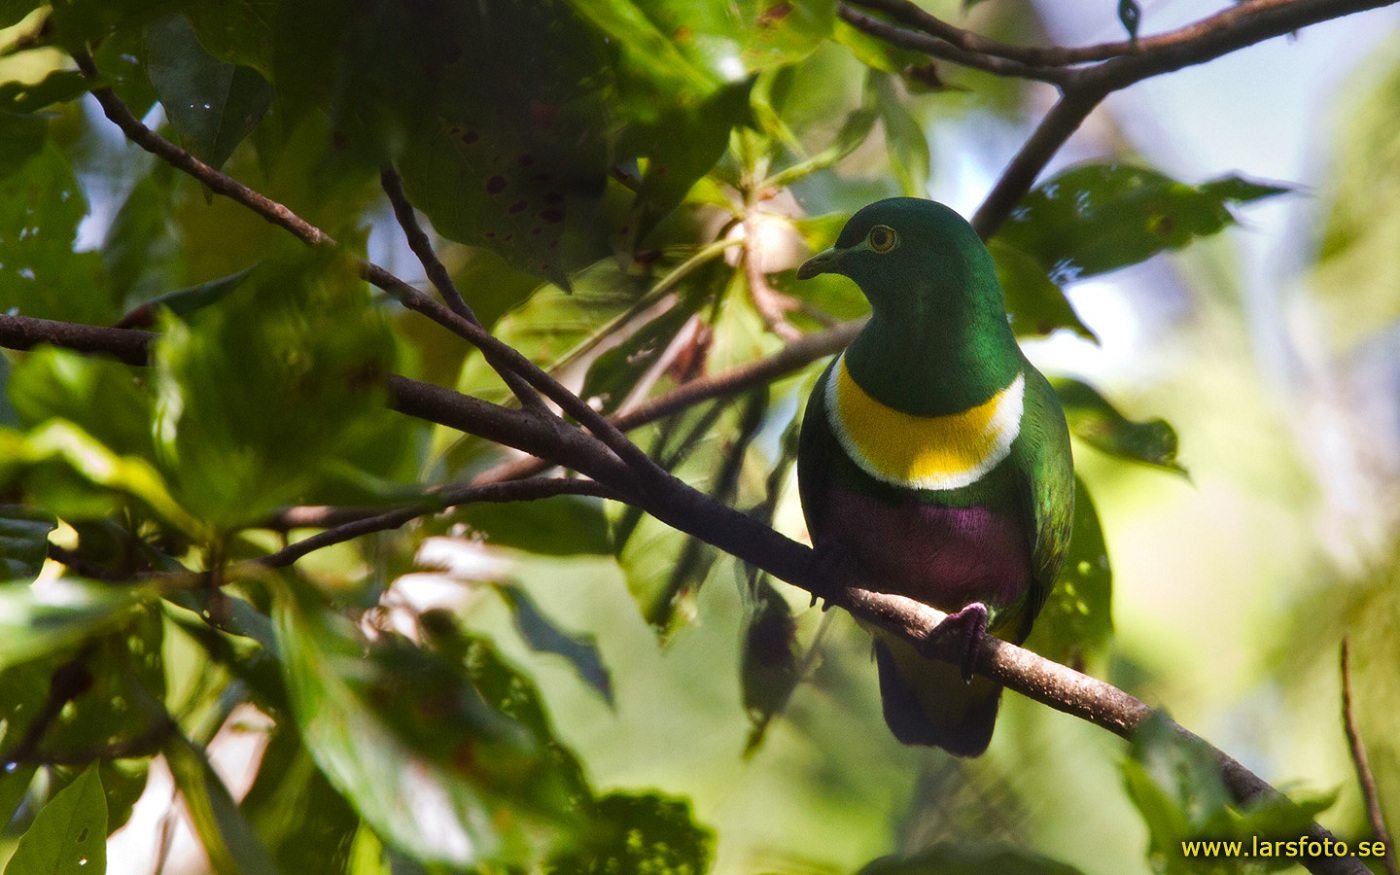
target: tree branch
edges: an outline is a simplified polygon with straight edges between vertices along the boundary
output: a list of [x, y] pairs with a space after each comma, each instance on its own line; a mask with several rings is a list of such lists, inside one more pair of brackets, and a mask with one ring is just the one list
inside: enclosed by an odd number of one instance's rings
[[465, 504], [529, 501], [562, 495], [580, 495], [625, 500], [623, 493], [595, 481], [559, 478], [548, 478], [517, 481], [479, 486], [474, 485], [443, 487], [430, 491], [427, 500], [391, 511], [339, 524], [256, 560], [260, 564], [275, 568], [287, 567], [311, 552], [372, 533], [396, 529], [417, 518]]
[[[437, 256], [430, 241], [417, 220], [412, 206], [403, 188], [401, 177], [393, 167], [386, 165], [381, 172], [381, 183], [411, 249], [422, 264], [429, 279], [438, 290], [443, 300], [454, 313], [476, 326], [485, 328], [460, 293], [445, 266]], [[545, 410], [537, 393], [520, 377], [511, 371], [503, 370], [500, 375], [512, 392], [526, 409], [541, 413]]]
[[[1245, 0], [1223, 11], [1176, 30], [1126, 43], [1108, 43], [1076, 49], [1039, 49], [1011, 46], [956, 28], [902, 0], [849, 0], [840, 7], [840, 16], [855, 27], [892, 44], [993, 73], [1054, 83], [1063, 95], [1008, 166], [974, 216], [973, 225], [985, 240], [996, 232], [1057, 151], [1106, 95], [1151, 77], [1206, 62], [1249, 45], [1299, 30], [1312, 24], [1394, 4], [1398, 0]], [[851, 3], [886, 13], [904, 26], [897, 26], [849, 8]], [[1069, 66], [1086, 62], [1101, 62], [1088, 66]]]
[[1353, 709], [1349, 641], [1344, 636], [1340, 649], [1340, 668], [1342, 687], [1342, 713], [1344, 730], [1362, 794], [1367, 815], [1376, 839], [1383, 844], [1385, 851], [1384, 862], [1388, 875], [1400, 875], [1400, 865], [1397, 861], [1396, 851], [1386, 825], [1380, 803], [1379, 792], [1364, 743], [1357, 726]]
[[[554, 418], [537, 417], [402, 377], [389, 377], [390, 406], [403, 413], [472, 433], [581, 471], [597, 481], [597, 494], [630, 502], [677, 529], [709, 543], [751, 565], [909, 639], [930, 657], [957, 663], [964, 657], [958, 642], [931, 635], [947, 614], [911, 599], [857, 587], [834, 589], [822, 578], [811, 549], [674, 478], [656, 482], [639, 482], [632, 470], [588, 436]], [[1128, 738], [1152, 711], [1146, 704], [1118, 688], [990, 636], [977, 654], [976, 671], [1031, 699]], [[1278, 791], [1223, 752], [1203, 741], [1219, 761], [1224, 782], [1238, 802], [1281, 797]], [[575, 481], [548, 480], [492, 485], [469, 484], [449, 497], [483, 496], [478, 500], [512, 500], [533, 490], [593, 490]], [[282, 557], [289, 562], [310, 551], [363, 533], [391, 527], [388, 513], [363, 529], [342, 527], [335, 536], [318, 541], [310, 538], [289, 547]], [[1354, 858], [1309, 858], [1302, 862], [1319, 875], [1363, 875], [1368, 871]], [[104, 329], [99, 336], [123, 348], [132, 343], [148, 344], [153, 334], [125, 329]], [[38, 320], [27, 320], [25, 324], [39, 323], [41, 337], [21, 336], [22, 343], [51, 342], [59, 333]], [[1335, 838], [1315, 823], [1308, 834], [1318, 840]], [[419, 515], [429, 511], [418, 505], [391, 513]], [[1195, 739], [1187, 730], [1173, 723], [1178, 732]], [[0, 329], [0, 341], [10, 335]]]

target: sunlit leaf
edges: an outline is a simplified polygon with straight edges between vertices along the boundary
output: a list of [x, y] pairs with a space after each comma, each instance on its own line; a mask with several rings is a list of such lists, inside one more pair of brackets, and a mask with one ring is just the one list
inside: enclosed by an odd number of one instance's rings
[[5, 869], [6, 875], [89, 875], [106, 871], [107, 809], [97, 766], [92, 764], [74, 784], [67, 787], [45, 806], [18, 844]]
[[998, 235], [1010, 245], [1034, 257], [1058, 285], [1141, 262], [1163, 250], [1182, 248], [1197, 237], [1215, 234], [1236, 221], [1229, 207], [1235, 204], [1251, 202], [1291, 191], [1287, 187], [1257, 183], [1230, 176], [1195, 187], [1148, 168], [1117, 164], [1087, 164], [1061, 172], [1024, 197]]
[[878, 105], [885, 135], [891, 170], [899, 181], [904, 194], [908, 196], [923, 197], [927, 195], [927, 185], [930, 168], [930, 153], [928, 141], [922, 126], [902, 103], [890, 77], [872, 77], [872, 84], [878, 96]]
[[220, 875], [277, 875], [278, 869], [243, 815], [222, 780], [210, 765], [207, 753], [181, 735], [165, 745], [164, 754], [197, 835], [215, 871]]
[[526, 684], [482, 644], [467, 644], [464, 666], [402, 641], [386, 640], [368, 651], [354, 631], [329, 614], [284, 604], [277, 614], [278, 632], [294, 709], [303, 738], [320, 768], [385, 840], [420, 859], [467, 867], [488, 861], [519, 862], [537, 859], [567, 837], [569, 799], [578, 792], [576, 767], [555, 760], [538, 705]]
[[76, 70], [55, 70], [36, 83], [7, 82], [0, 85], [0, 111], [23, 113], [34, 112], [55, 103], [70, 101], [84, 94], [93, 87], [92, 81]]
[[8, 27], [20, 21], [41, 4], [40, 0], [0, 0], [0, 27]]
[[203, 308], [191, 323], [167, 318], [154, 354], [158, 401], [155, 430], [158, 454], [186, 504], [213, 524], [231, 527], [256, 521], [276, 507], [309, 501], [372, 496], [377, 486], [364, 470], [348, 464], [344, 456], [377, 436], [391, 421], [383, 408], [381, 376], [392, 355], [387, 327], [347, 263], [317, 253], [299, 253], [261, 265], [217, 305]]
[[1185, 474], [1187, 470], [1176, 461], [1177, 437], [1174, 429], [1164, 420], [1154, 419], [1137, 422], [1125, 417], [1093, 387], [1079, 380], [1061, 377], [1050, 380], [1062, 404], [1072, 433], [1097, 449], [1114, 456]]
[[15, 365], [9, 384], [9, 396], [23, 426], [34, 427], [53, 419], [66, 420], [79, 426], [113, 453], [148, 458], [152, 452], [151, 428], [154, 397], [144, 372], [116, 362], [54, 347], [43, 347], [31, 352]]
[[200, 531], [201, 527], [173, 497], [164, 479], [151, 463], [140, 457], [118, 454], [72, 423], [59, 419], [51, 419], [24, 436], [0, 429], [0, 480], [22, 480], [27, 490], [56, 515], [71, 520], [96, 519], [104, 516], [123, 504], [122, 495], [137, 499], [159, 516], [189, 535]]
[[1005, 295], [1006, 308], [1012, 320], [1012, 326], [1018, 336], [1047, 335], [1058, 329], [1067, 329], [1088, 340], [1098, 343], [1096, 335], [1081, 321], [1061, 288], [1047, 276], [1045, 269], [1030, 256], [1014, 248], [998, 237], [989, 242], [988, 247], [996, 262], [997, 276]]
[[16, 665], [72, 646], [90, 637], [118, 627], [129, 621], [140, 604], [139, 595], [129, 589], [118, 588], [72, 578], [65, 578], [37, 584], [11, 583], [0, 585], [0, 669]]

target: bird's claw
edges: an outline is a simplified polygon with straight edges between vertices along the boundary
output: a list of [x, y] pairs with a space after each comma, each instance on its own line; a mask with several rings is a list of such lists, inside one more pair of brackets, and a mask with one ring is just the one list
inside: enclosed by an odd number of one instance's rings
[[969, 684], [973, 676], [979, 651], [985, 638], [989, 616], [987, 607], [982, 602], [975, 602], [946, 617], [932, 632], [930, 636], [942, 639], [953, 637], [963, 639], [964, 649], [962, 660], [959, 665], [963, 682]]
[[810, 606], [815, 606], [821, 598], [826, 600], [823, 611], [831, 608], [832, 598], [859, 579], [861, 571], [859, 562], [854, 553], [845, 545], [839, 542], [828, 541], [814, 546], [814, 555], [811, 566], [813, 587]]

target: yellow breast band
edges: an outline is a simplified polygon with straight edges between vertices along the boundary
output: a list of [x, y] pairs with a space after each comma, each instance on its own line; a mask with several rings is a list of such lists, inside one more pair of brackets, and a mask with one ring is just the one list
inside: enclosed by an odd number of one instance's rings
[[1024, 403], [1024, 375], [1019, 373], [1011, 384], [984, 403], [963, 412], [939, 416], [915, 416], [888, 407], [866, 393], [850, 375], [843, 355], [827, 380], [825, 400], [829, 422], [837, 438], [852, 460], [870, 476], [896, 486], [921, 489], [952, 489], [970, 485], [1006, 458], [1019, 432]]

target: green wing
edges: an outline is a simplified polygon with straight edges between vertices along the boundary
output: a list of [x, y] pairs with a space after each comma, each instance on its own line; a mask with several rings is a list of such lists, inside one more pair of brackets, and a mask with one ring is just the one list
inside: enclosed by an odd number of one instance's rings
[[1032, 587], [1020, 612], [1017, 642], [1024, 640], [1054, 586], [1068, 550], [1072, 529], [1075, 493], [1074, 469], [1068, 429], [1058, 398], [1049, 383], [1030, 363], [1025, 362], [1026, 401], [1020, 437], [1012, 449], [1013, 463], [1018, 473], [1024, 498], [1030, 510], [1032, 554]]

